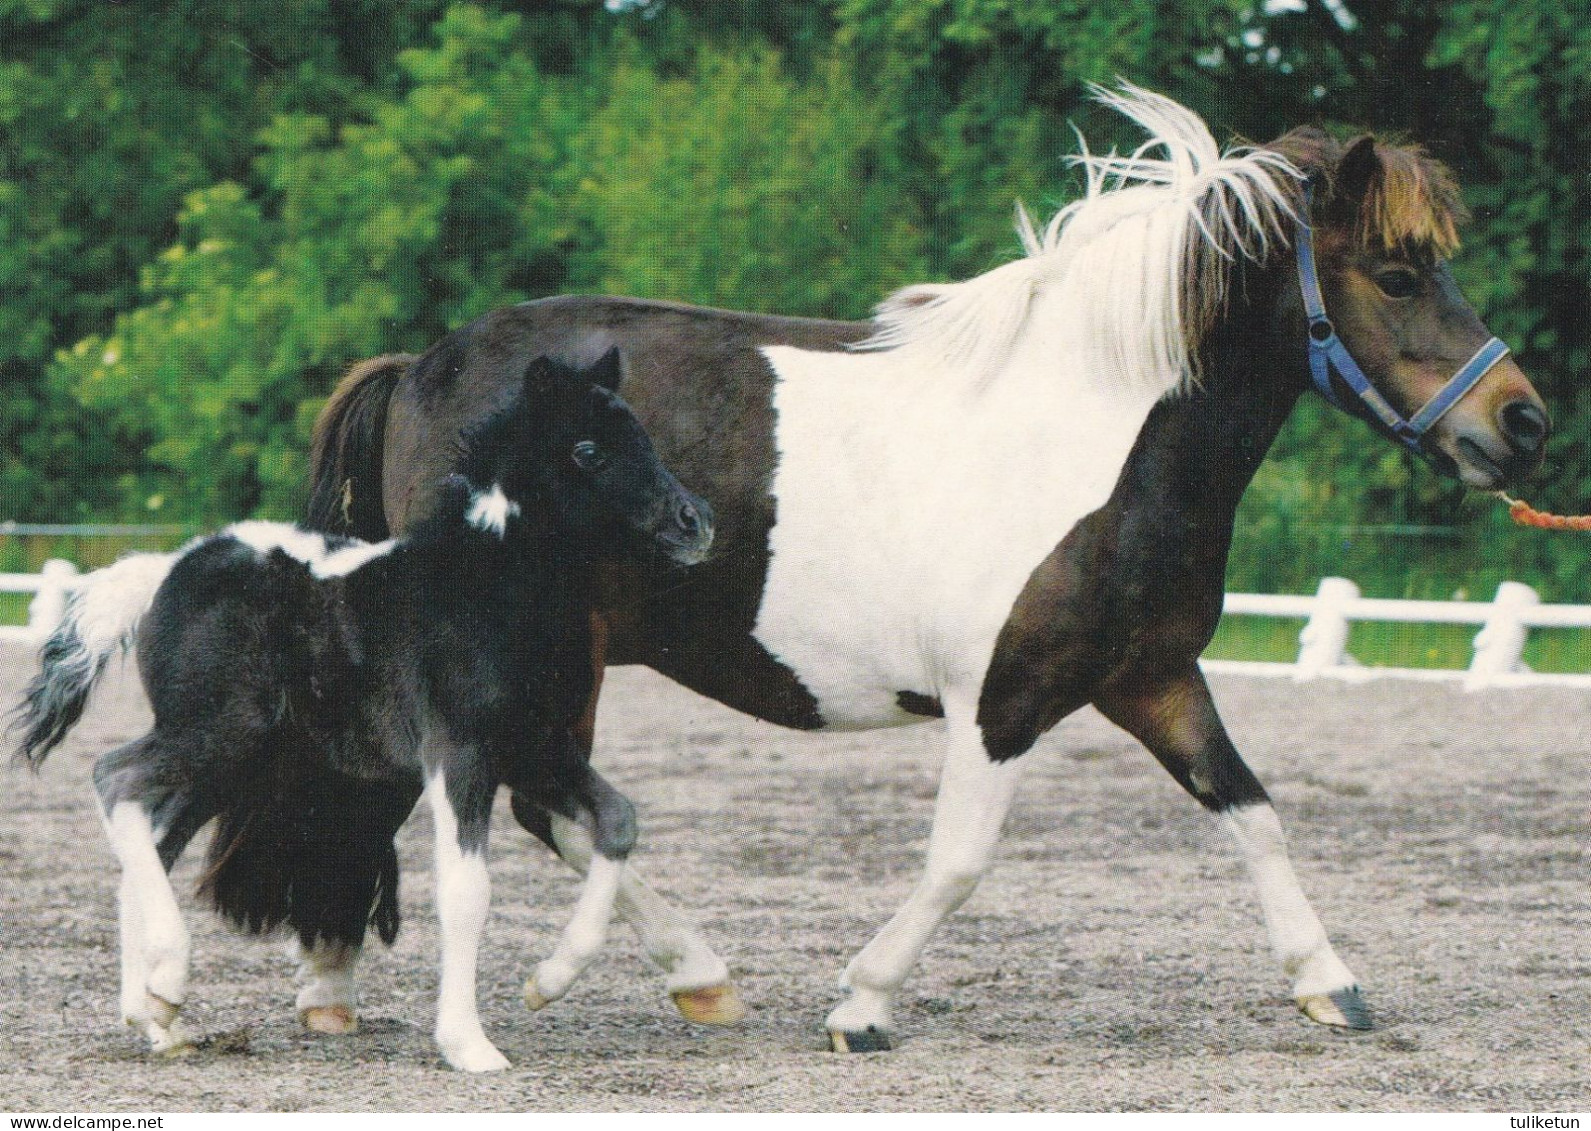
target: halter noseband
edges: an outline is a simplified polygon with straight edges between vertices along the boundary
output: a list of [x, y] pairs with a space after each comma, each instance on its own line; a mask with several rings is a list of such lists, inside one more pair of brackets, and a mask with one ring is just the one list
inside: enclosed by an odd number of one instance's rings
[[1326, 313], [1315, 264], [1312, 227], [1308, 219], [1313, 193], [1313, 185], [1306, 187], [1304, 211], [1295, 217], [1298, 274], [1308, 326], [1308, 346], [1311, 375], [1315, 388], [1331, 404], [1345, 411], [1353, 411], [1338, 394], [1332, 378], [1333, 369], [1360, 405], [1412, 450], [1419, 451], [1422, 438], [1510, 349], [1496, 336], [1487, 341], [1413, 417], [1406, 420], [1369, 381], [1342, 343]]

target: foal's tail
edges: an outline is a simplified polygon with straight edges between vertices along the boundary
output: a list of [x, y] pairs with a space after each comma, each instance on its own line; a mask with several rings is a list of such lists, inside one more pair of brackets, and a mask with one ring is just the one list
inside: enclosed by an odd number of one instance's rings
[[84, 578], [69, 596], [62, 621], [40, 649], [41, 670], [28, 685], [21, 703], [13, 710], [13, 727], [23, 732], [15, 757], [37, 769], [80, 719], [91, 693], [113, 654], [131, 649], [140, 620], [152, 604], [158, 589], [181, 553], [131, 555]]
[[383, 446], [389, 400], [398, 381], [417, 358], [409, 354], [388, 354], [361, 362], [352, 368], [332, 393], [315, 424], [311, 458], [311, 496], [304, 525], [316, 531], [349, 535], [368, 541], [381, 541], [390, 535], [381, 497]]

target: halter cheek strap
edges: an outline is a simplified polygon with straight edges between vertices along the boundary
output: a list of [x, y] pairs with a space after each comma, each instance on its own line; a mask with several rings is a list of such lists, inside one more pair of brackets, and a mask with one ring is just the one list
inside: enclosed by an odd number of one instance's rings
[[1370, 382], [1341, 341], [1326, 313], [1315, 263], [1312, 228], [1306, 218], [1312, 199], [1312, 186], [1306, 189], [1304, 213], [1295, 218], [1298, 275], [1308, 327], [1308, 348], [1311, 377], [1315, 388], [1328, 402], [1347, 412], [1353, 409], [1338, 393], [1333, 371], [1350, 393], [1353, 399], [1409, 448], [1418, 451], [1425, 433], [1472, 388], [1510, 350], [1499, 338], [1492, 337], [1464, 364], [1433, 398], [1410, 418], [1405, 419]]

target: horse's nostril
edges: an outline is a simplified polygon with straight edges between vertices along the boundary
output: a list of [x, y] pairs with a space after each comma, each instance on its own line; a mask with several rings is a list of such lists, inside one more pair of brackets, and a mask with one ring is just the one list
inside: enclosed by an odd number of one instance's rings
[[1501, 427], [1507, 437], [1516, 449], [1525, 452], [1534, 452], [1541, 447], [1548, 433], [1549, 423], [1545, 412], [1534, 402], [1521, 399], [1505, 404], [1499, 414]]
[[677, 510], [677, 520], [681, 528], [692, 535], [700, 531], [701, 521], [698, 510], [691, 503], [682, 503]]

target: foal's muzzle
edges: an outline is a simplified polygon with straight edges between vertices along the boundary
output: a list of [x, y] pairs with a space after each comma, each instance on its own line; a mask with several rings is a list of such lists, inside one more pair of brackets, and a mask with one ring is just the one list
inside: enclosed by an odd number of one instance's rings
[[657, 540], [676, 563], [683, 565], [697, 564], [708, 556], [714, 539], [714, 522], [712, 509], [705, 500], [679, 487], [659, 522], [656, 534]]

